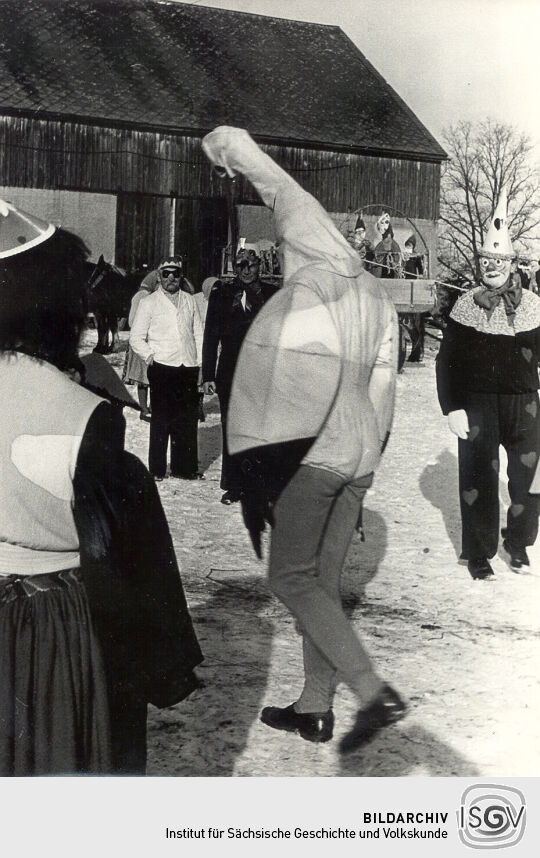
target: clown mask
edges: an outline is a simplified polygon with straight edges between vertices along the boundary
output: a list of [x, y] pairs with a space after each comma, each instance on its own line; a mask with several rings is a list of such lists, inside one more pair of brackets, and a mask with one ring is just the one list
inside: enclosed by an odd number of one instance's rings
[[390, 218], [389, 214], [385, 212], [379, 218], [376, 223], [376, 229], [383, 238], [387, 232], [390, 225]]
[[495, 290], [502, 287], [506, 284], [515, 265], [511, 259], [503, 257], [480, 256], [479, 262], [482, 281], [487, 288], [491, 290]]

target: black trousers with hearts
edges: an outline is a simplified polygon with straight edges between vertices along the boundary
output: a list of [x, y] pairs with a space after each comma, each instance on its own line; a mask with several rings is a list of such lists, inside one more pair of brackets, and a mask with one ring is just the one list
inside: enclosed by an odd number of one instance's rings
[[538, 392], [519, 394], [467, 393], [464, 406], [469, 420], [469, 436], [467, 440], [459, 439], [459, 483], [462, 526], [462, 559], [491, 558], [497, 552], [500, 520], [499, 507], [499, 453], [501, 445], [506, 451], [508, 462], [508, 490], [511, 502], [507, 514], [507, 539], [515, 545], [524, 547], [534, 544], [538, 533], [538, 522], [540, 503], [538, 496], [528, 494], [540, 451], [540, 407]]

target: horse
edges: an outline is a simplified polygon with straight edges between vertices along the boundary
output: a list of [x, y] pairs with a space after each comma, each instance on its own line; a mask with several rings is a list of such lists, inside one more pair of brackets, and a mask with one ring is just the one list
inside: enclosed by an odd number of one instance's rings
[[88, 312], [94, 315], [96, 322], [98, 338], [94, 351], [101, 354], [108, 354], [113, 352], [118, 341], [118, 325], [119, 319], [128, 317], [130, 303], [136, 288], [121, 270], [112, 264], [105, 261], [102, 254], [97, 263], [87, 263], [89, 274], [86, 283], [87, 304]]

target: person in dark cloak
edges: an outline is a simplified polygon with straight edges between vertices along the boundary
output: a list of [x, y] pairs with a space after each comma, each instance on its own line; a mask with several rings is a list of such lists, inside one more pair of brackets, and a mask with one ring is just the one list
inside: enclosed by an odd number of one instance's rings
[[258, 246], [245, 244], [237, 253], [235, 263], [235, 279], [229, 283], [217, 282], [210, 292], [204, 330], [202, 366], [203, 392], [208, 396], [217, 391], [220, 405], [222, 432], [222, 464], [220, 485], [224, 492], [221, 498], [221, 504], [230, 505], [240, 500], [243, 482], [239, 464], [229, 453], [227, 438], [227, 421], [232, 383], [237, 360], [243, 341], [250, 326], [264, 304], [277, 291], [276, 287], [259, 279], [261, 259]]

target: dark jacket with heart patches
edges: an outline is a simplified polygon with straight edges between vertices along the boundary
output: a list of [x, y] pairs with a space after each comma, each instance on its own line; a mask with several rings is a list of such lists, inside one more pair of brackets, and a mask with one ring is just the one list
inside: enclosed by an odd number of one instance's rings
[[540, 360], [540, 297], [524, 289], [513, 323], [507, 317], [502, 300], [491, 314], [474, 302], [474, 289], [460, 297], [452, 310], [437, 359], [437, 386], [440, 405], [444, 414], [463, 408], [469, 393], [521, 394], [536, 391], [539, 387], [538, 367]]

